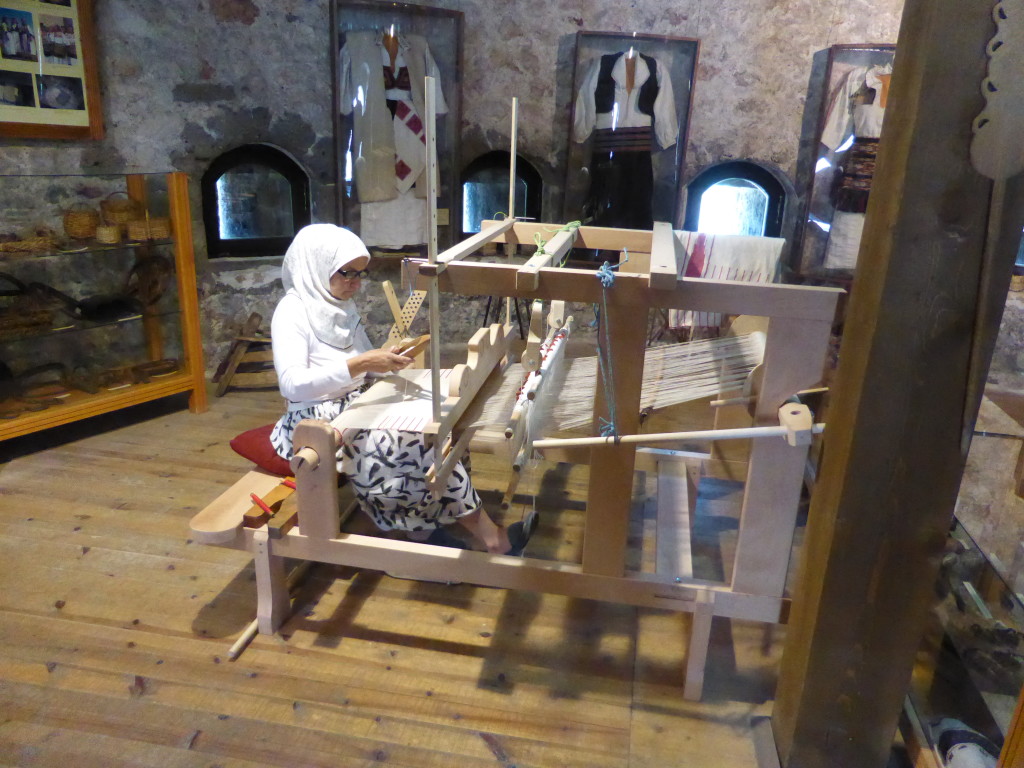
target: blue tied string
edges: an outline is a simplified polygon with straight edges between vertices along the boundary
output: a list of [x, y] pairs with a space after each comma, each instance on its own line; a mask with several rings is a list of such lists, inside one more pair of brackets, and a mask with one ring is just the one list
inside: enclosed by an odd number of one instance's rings
[[600, 436], [605, 437], [612, 437], [618, 442], [616, 403], [614, 384], [614, 372], [610, 348], [610, 338], [607, 323], [600, 322], [602, 314], [607, 315], [607, 292], [614, 284], [616, 276], [614, 270], [628, 261], [628, 250], [625, 259], [614, 267], [607, 261], [597, 270], [596, 275], [602, 286], [602, 307], [594, 306], [595, 320], [598, 326], [598, 360], [608, 411], [608, 418], [599, 417]]

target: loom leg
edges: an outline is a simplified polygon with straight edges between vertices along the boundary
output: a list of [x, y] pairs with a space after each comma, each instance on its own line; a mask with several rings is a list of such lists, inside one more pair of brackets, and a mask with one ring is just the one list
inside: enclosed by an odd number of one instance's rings
[[290, 613], [290, 602], [283, 557], [271, 554], [269, 535], [265, 528], [254, 532], [253, 537], [255, 545], [254, 557], [257, 591], [257, 620], [259, 632], [263, 634], [272, 634], [276, 632]]
[[699, 597], [693, 614], [690, 639], [687, 656], [685, 681], [683, 695], [686, 700], [694, 701], [701, 700], [706, 664], [709, 648], [711, 626], [714, 614], [714, 595], [703, 592]]

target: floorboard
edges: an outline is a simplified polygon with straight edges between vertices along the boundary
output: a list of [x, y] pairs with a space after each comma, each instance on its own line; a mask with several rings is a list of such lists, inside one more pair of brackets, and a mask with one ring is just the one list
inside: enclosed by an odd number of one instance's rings
[[[199, 545], [189, 537], [189, 518], [251, 467], [227, 445], [235, 434], [276, 419], [281, 401], [274, 393], [237, 391], [212, 399], [209, 413], [195, 415], [167, 404], [156, 404], [0, 444], [0, 764], [23, 766], [289, 766], [393, 766], [570, 768], [755, 767], [752, 719], [769, 714], [784, 630], [716, 619], [702, 702], [682, 700], [688, 616], [589, 601], [463, 585], [447, 586], [394, 579], [379, 573], [316, 564], [296, 592], [295, 613], [276, 637], [258, 636], [237, 661], [227, 661], [227, 650], [255, 614], [255, 584], [251, 560], [244, 553]], [[510, 510], [497, 512], [507, 479], [504, 469], [486, 456], [474, 458], [473, 478], [494, 515], [509, 522], [535, 506], [543, 516], [530, 555], [579, 562], [588, 470], [564, 465], [534, 467], [523, 480]], [[649, 565], [653, 478], [639, 473], [630, 532], [633, 566]], [[705, 548], [730, 547], [731, 523], [725, 514], [721, 525], [710, 525]], [[721, 569], [711, 554], [698, 552], [708, 573]]]

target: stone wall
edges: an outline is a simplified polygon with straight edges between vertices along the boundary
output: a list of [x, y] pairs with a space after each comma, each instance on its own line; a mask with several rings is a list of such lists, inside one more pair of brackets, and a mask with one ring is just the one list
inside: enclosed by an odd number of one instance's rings
[[[290, 152], [313, 178], [314, 220], [334, 221], [336, 208], [333, 137], [329, 0], [105, 0], [97, 3], [100, 69], [106, 138], [96, 143], [0, 139], [0, 174], [180, 170], [192, 175], [192, 200], [208, 368], [216, 367], [236, 326], [252, 310], [269, 317], [280, 292], [277, 259], [206, 262], [197, 181], [214, 155], [246, 142], [269, 142]], [[650, 33], [701, 39], [684, 175], [688, 179], [710, 164], [733, 158], [751, 158], [777, 169], [804, 190], [826, 48], [832, 44], [895, 41], [903, 0], [728, 0], [712, 4], [697, 0], [620, 0], [612, 4], [584, 0], [522, 0], [500, 3], [477, 0], [434, 0], [429, 4], [465, 12], [463, 164], [485, 151], [508, 148], [510, 98], [520, 96], [520, 152], [534, 162], [546, 182], [544, 218], [560, 219], [575, 37], [579, 30]], [[482, 313], [478, 303], [446, 314], [446, 335], [464, 338]], [[380, 338], [389, 317], [372, 285], [365, 289], [371, 333]], [[398, 281], [397, 267], [389, 266], [383, 273]]]

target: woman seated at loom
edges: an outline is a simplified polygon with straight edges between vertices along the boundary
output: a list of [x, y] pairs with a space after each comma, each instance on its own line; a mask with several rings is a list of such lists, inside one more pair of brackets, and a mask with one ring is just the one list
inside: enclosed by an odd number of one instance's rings
[[[330, 224], [312, 224], [300, 230], [285, 254], [281, 275], [286, 293], [276, 307], [271, 326], [273, 357], [281, 393], [288, 401], [288, 410], [276, 424], [270, 439], [280, 457], [291, 459], [293, 430], [302, 419], [332, 420], [365, 388], [368, 376], [391, 374], [414, 362], [390, 350], [375, 349], [368, 338], [354, 300], [371, 259], [363, 242], [349, 230]], [[385, 430], [347, 431], [337, 456], [338, 470], [348, 477], [361, 509], [381, 531], [404, 531], [414, 540], [465, 549], [465, 543], [444, 529], [454, 522], [466, 529], [480, 547], [491, 553], [520, 555], [538, 523], [535, 511], [507, 528], [496, 524], [488, 517], [464, 467], [460, 463], [450, 475], [444, 494], [431, 493], [425, 478], [433, 456], [420, 433]]]

